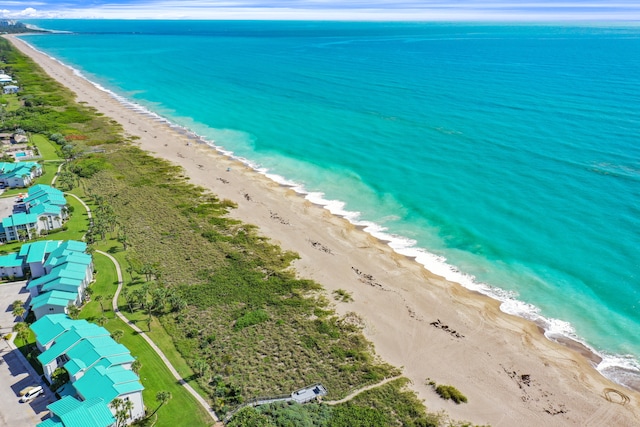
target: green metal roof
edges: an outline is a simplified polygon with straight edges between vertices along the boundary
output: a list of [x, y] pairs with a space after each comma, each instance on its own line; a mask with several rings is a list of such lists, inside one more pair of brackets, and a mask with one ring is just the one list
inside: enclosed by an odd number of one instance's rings
[[3, 256], [0, 257], [0, 267], [17, 267], [22, 266], [23, 260], [16, 252]]
[[47, 406], [47, 408], [61, 420], [64, 427], [107, 427], [112, 425], [116, 421], [104, 400], [100, 399], [93, 399], [81, 401], [69, 396], [67, 396]]
[[77, 293], [73, 293], [61, 291], [53, 291], [40, 295], [36, 297], [31, 300], [31, 304], [32, 310], [46, 305], [62, 306], [64, 307], [68, 306], [69, 302], [75, 301], [79, 295]]

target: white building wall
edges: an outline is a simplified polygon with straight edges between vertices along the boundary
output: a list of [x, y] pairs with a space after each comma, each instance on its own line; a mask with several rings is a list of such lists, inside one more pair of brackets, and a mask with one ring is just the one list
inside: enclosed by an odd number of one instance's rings
[[[133, 402], [133, 408], [131, 412], [131, 418], [129, 418], [129, 423], [137, 419], [143, 418], [145, 415], [144, 405], [141, 391], [132, 393], [119, 395], [118, 398], [125, 400], [129, 400]], [[109, 406], [115, 417], [115, 410], [109, 405]]]
[[33, 278], [37, 278], [43, 276], [45, 273], [44, 267], [42, 262], [30, 262], [29, 265], [31, 272], [31, 277]]
[[66, 307], [63, 307], [55, 305], [44, 305], [44, 306], [37, 308], [33, 310], [35, 315], [36, 319], [40, 319], [42, 317], [46, 315], [53, 314], [66, 314]]

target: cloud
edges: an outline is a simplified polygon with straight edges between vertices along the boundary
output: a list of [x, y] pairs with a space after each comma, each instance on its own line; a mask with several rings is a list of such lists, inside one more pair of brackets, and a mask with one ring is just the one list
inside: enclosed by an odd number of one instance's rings
[[[341, 20], [525, 20], [569, 20], [573, 19], [594, 20], [640, 20], [640, 4], [635, 0], [614, 0], [608, 4], [605, 0], [558, 1], [548, 0], [461, 0], [454, 1], [438, 0], [225, 0], [122, 0], [36, 0], [29, 8], [12, 12], [5, 11], [1, 13], [17, 18], [113, 18], [136, 19], [318, 19]], [[25, 5], [22, 1], [10, 0], [2, 6]]]
[[34, 17], [38, 15], [38, 14], [37, 10], [31, 7], [29, 7], [25, 9], [18, 13], [18, 16], [25, 17]]

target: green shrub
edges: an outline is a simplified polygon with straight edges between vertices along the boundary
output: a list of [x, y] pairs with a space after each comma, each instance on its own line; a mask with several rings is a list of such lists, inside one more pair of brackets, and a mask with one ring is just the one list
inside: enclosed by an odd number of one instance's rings
[[246, 313], [237, 319], [234, 326], [235, 329], [238, 330], [267, 321], [271, 318], [268, 313], [262, 309], [251, 311]]
[[458, 390], [454, 387], [449, 385], [439, 385], [435, 387], [436, 393], [442, 398], [446, 400], [453, 400], [456, 404], [465, 403], [467, 402], [467, 398]]

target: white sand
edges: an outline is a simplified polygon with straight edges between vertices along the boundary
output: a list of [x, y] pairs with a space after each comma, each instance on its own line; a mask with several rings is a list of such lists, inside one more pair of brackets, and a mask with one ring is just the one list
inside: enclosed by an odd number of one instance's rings
[[[35, 51], [19, 39], [9, 37], [16, 47], [39, 63], [47, 73], [76, 93], [78, 101], [85, 102], [123, 125], [127, 135], [138, 136], [140, 147], [183, 167], [193, 183], [207, 188], [222, 198], [231, 199], [239, 205], [232, 216], [260, 227], [261, 232], [286, 249], [296, 251], [302, 258], [295, 264], [300, 276], [317, 280], [330, 292], [336, 289], [344, 289], [352, 293], [354, 302], [337, 304], [338, 313], [356, 312], [363, 321], [365, 335], [374, 343], [376, 352], [383, 360], [401, 368], [430, 410], [445, 410], [454, 418], [495, 426], [640, 426], [639, 394], [615, 384], [600, 375], [586, 358], [577, 351], [547, 340], [533, 323], [500, 312], [497, 302], [434, 275], [413, 261], [395, 253], [386, 245], [325, 210], [308, 202], [291, 190], [276, 184], [263, 176], [201, 144], [186, 145], [186, 137], [144, 115], [132, 111], [49, 57]], [[453, 385], [468, 397], [468, 403], [459, 405], [440, 399], [425, 382], [428, 377], [440, 384]], [[438, 319], [461, 336], [430, 325]], [[623, 405], [620, 396], [608, 389], [617, 390], [630, 398], [630, 402]]]

